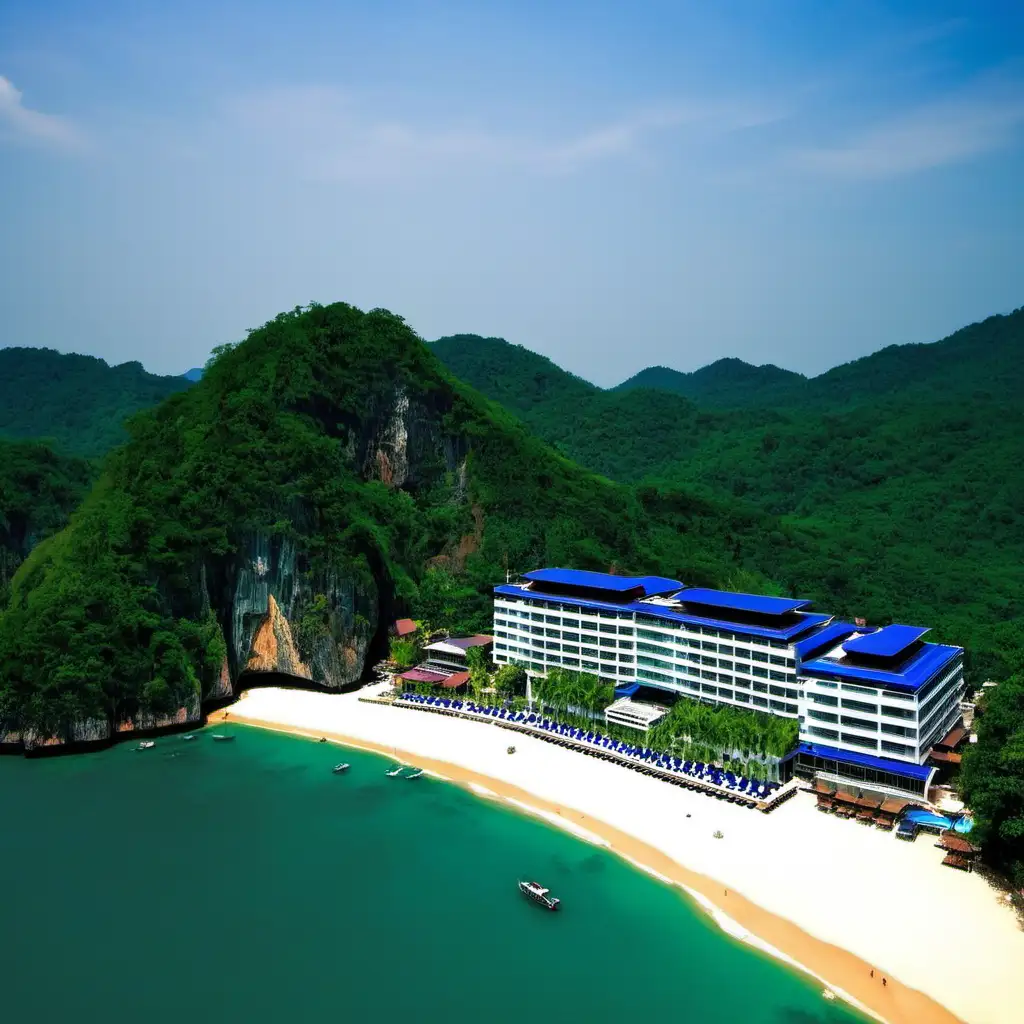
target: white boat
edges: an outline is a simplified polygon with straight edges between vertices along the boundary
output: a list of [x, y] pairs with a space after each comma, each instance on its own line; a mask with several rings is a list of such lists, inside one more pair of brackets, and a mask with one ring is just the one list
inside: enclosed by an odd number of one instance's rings
[[338, 774], [342, 773], [346, 771], [350, 768], [350, 764], [346, 763], [340, 763], [335, 765], [332, 771], [334, 774]]
[[520, 892], [536, 903], [552, 911], [557, 910], [561, 900], [548, 896], [550, 890], [543, 887], [538, 883], [530, 881], [523, 881], [519, 880], [518, 885]]
[[141, 741], [136, 749], [139, 750], [145, 750], [152, 749], [155, 745], [155, 741], [151, 740], [144, 740], [146, 741]]
[[190, 733], [183, 736], [183, 741], [191, 741], [195, 739], [195, 735]]
[[220, 734], [213, 734], [212, 739], [218, 742], [231, 742], [236, 738], [232, 735]]
[[397, 777], [406, 767], [400, 765], [388, 771], [384, 774], [389, 777]]
[[424, 769], [416, 769], [410, 774], [404, 777], [409, 780], [418, 778], [425, 774]]

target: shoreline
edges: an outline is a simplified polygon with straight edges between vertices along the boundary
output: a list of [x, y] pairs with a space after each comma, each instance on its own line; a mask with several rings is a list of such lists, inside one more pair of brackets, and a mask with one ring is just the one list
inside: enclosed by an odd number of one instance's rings
[[[586, 842], [603, 847], [652, 877], [680, 889], [697, 909], [709, 915], [723, 932], [815, 980], [840, 999], [867, 1015], [888, 1024], [963, 1024], [963, 1020], [930, 996], [886, 974], [883, 969], [838, 946], [814, 936], [786, 918], [764, 908], [710, 876], [683, 865], [657, 847], [598, 818], [569, 806], [555, 803], [521, 787], [453, 762], [417, 754], [389, 745], [327, 729], [250, 716], [236, 703], [209, 716], [207, 724], [231, 722], [315, 740], [325, 737], [333, 743], [415, 764], [434, 776], [461, 786], [479, 798], [494, 800], [515, 811], [536, 817]], [[879, 983], [883, 974], [889, 979], [886, 987]]]

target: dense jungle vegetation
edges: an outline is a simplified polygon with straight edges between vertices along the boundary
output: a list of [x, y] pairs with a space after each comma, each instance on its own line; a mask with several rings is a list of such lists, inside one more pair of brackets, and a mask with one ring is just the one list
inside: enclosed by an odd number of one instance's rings
[[159, 376], [147, 373], [139, 362], [130, 362], [111, 367], [101, 359], [89, 356], [59, 353], [53, 350], [12, 347], [0, 350], [0, 437], [50, 439], [58, 452], [95, 459], [127, 439], [123, 423], [134, 412], [152, 407], [171, 394], [189, 387], [191, 382], [181, 377]]
[[[781, 590], [813, 598], [829, 611], [882, 624], [894, 620], [935, 627], [933, 637], [966, 646], [972, 680], [1005, 676], [1017, 635], [1012, 624], [1024, 617], [1024, 401], [1024, 309], [1007, 316], [992, 317], [932, 345], [893, 346], [807, 381], [792, 374], [788, 384], [769, 368], [746, 368], [742, 409], [707, 408], [667, 391], [632, 388], [603, 391], [565, 372], [546, 359], [498, 339], [462, 335], [437, 341], [432, 348], [458, 376], [502, 403], [565, 455], [614, 480], [664, 489], [678, 486], [734, 509], [755, 508], [814, 540], [811, 562], [785, 560], [789, 572], [777, 581]], [[760, 406], [751, 380], [764, 383]]]

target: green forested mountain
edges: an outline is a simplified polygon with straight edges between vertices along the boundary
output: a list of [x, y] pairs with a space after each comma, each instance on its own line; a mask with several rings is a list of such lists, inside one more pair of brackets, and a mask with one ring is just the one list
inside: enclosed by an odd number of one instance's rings
[[[607, 392], [594, 388], [569, 400], [568, 383], [546, 367], [548, 398], [513, 408], [533, 430], [580, 464], [624, 482], [654, 481], [665, 487], [684, 486], [717, 502], [739, 502], [771, 513], [817, 538], [823, 562], [806, 577], [807, 596], [838, 595], [834, 611], [883, 623], [894, 619], [936, 626], [938, 637], [968, 646], [974, 679], [1005, 673], [1013, 620], [1024, 617], [1024, 473], [1019, 461], [1024, 425], [1024, 309], [971, 326], [936, 344], [891, 347], [795, 386], [775, 405], [732, 410], [704, 409], [679, 396], [647, 389]], [[490, 381], [502, 378], [497, 358], [509, 348], [491, 340], [488, 378], [476, 377], [471, 341], [439, 351], [454, 371], [493, 397], [517, 391], [531, 364], [519, 349], [498, 392]]]
[[0, 436], [11, 438], [49, 438], [60, 452], [91, 458], [99, 456], [126, 439], [123, 424], [125, 419], [141, 409], [150, 408], [171, 394], [189, 387], [191, 382], [182, 377], [164, 377], [150, 374], [136, 361], [113, 366], [98, 358], [74, 354], [62, 354], [52, 349], [0, 348]]
[[92, 475], [91, 467], [85, 460], [59, 455], [46, 445], [38, 442], [14, 442], [0, 439], [0, 610], [5, 605], [10, 582], [15, 570], [35, 544], [66, 525], [71, 512], [85, 494]]
[[723, 358], [688, 374], [662, 366], [648, 367], [617, 386], [614, 391], [626, 391], [642, 388], [661, 390], [684, 396], [704, 408], [734, 408], [769, 405], [783, 400], [795, 390], [799, 390], [805, 379], [802, 375], [770, 364], [755, 366], [735, 358]]
[[451, 626], [482, 627], [490, 621], [490, 589], [505, 573], [547, 564], [660, 572], [697, 582], [751, 586], [799, 584], [825, 556], [795, 532], [758, 513], [716, 504], [678, 490], [630, 489], [592, 475], [554, 453], [497, 406], [452, 377], [398, 316], [338, 304], [284, 313], [217, 358], [197, 385], [130, 421], [130, 442], [108, 455], [102, 475], [65, 530], [38, 545], [15, 576], [7, 609], [0, 618], [0, 734], [71, 739], [103, 737], [120, 722], [193, 712], [202, 698], [223, 693], [245, 672], [285, 672], [329, 688], [357, 679], [368, 655], [382, 652], [388, 621], [399, 611]]

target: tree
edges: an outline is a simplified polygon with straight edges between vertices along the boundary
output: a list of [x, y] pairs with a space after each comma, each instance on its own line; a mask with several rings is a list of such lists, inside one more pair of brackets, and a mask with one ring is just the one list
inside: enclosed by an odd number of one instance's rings
[[421, 655], [420, 645], [414, 640], [391, 638], [390, 643], [389, 655], [391, 661], [402, 670], [409, 669], [419, 662]]
[[526, 672], [520, 665], [508, 664], [500, 667], [495, 673], [492, 681], [494, 686], [503, 697], [507, 697], [524, 694], [526, 685]]

